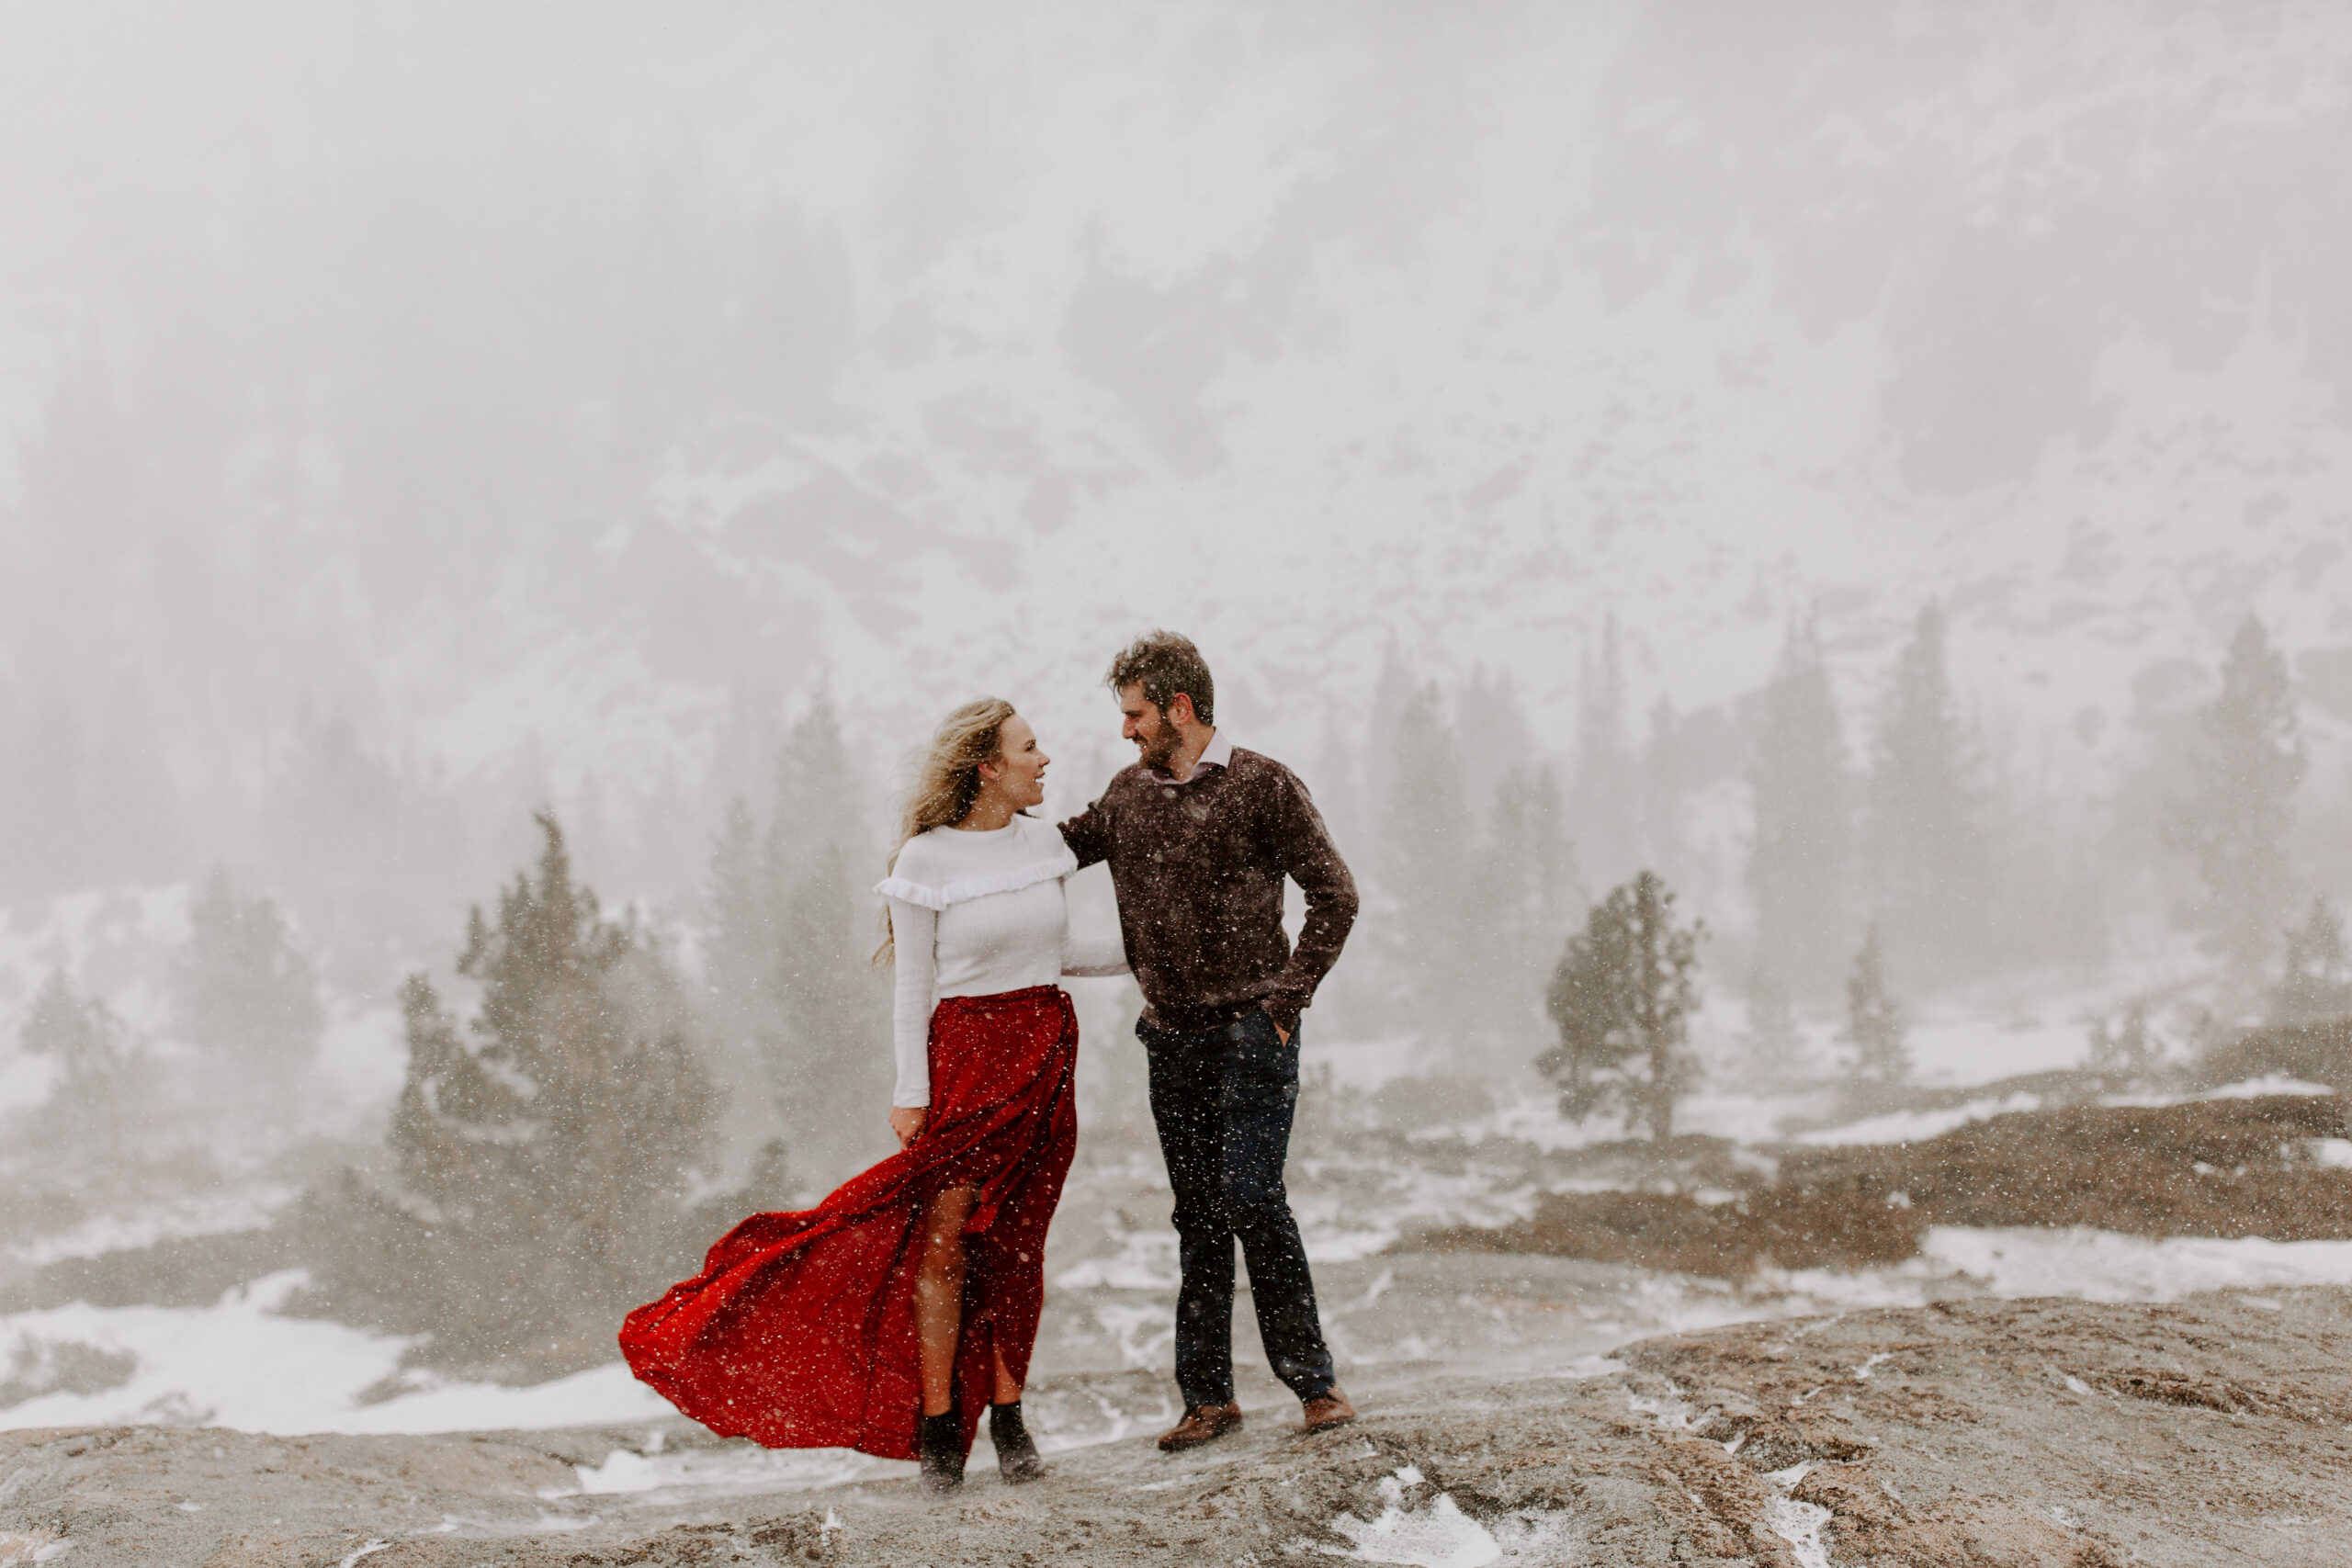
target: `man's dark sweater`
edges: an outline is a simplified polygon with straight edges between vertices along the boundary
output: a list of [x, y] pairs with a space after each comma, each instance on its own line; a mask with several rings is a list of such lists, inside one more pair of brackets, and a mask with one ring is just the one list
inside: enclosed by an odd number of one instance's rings
[[[1136, 765], [1118, 773], [1097, 803], [1059, 828], [1081, 866], [1109, 861], [1128, 963], [1145, 998], [1145, 1022], [1170, 1033], [1199, 1033], [1224, 1027], [1261, 1007], [1286, 1032], [1294, 1032], [1316, 988], [1338, 956], [1359, 907], [1354, 885], [1303, 784], [1287, 768], [1265, 756], [1236, 748], [1227, 764], [1179, 784]], [[1284, 874], [1302, 886], [1307, 914], [1295, 953], [1282, 927]]]

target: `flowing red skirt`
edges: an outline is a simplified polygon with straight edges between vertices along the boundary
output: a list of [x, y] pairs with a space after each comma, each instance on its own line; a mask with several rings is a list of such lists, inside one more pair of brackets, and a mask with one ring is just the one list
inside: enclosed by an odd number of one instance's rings
[[709, 1249], [703, 1272], [628, 1315], [618, 1341], [635, 1374], [711, 1430], [777, 1448], [845, 1447], [888, 1459], [915, 1459], [922, 1402], [913, 1300], [924, 1208], [940, 1190], [967, 1184], [980, 1189], [965, 1227], [967, 1266], [955, 1379], [967, 1450], [993, 1388], [996, 1354], [1016, 1379], [1025, 1380], [1042, 1308], [1044, 1239], [1074, 1153], [1076, 1021], [1067, 993], [1051, 986], [989, 996], [943, 998], [930, 1030], [931, 1117], [914, 1144], [843, 1184], [811, 1211], [752, 1215]]

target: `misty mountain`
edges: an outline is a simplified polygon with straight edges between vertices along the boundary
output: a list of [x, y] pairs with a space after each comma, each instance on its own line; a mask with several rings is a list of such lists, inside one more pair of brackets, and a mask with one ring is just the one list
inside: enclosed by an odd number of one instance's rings
[[[1379, 8], [1234, 5], [1162, 11], [907, 12], [917, 42], [862, 50], [808, 10], [707, 14], [669, 34], [610, 12], [545, 37], [510, 21], [471, 39], [438, 16], [398, 22], [335, 94], [225, 62], [176, 94], [255, 93], [302, 135], [274, 141], [216, 112], [156, 171], [104, 160], [85, 187], [19, 175], [0, 193], [48, 226], [0, 252], [17, 311], [4, 342], [17, 434], [0, 519], [0, 736], [20, 795], [81, 768], [129, 799], [44, 881], [186, 875], [214, 852], [260, 853], [303, 736], [350, 725], [424, 856], [451, 858], [448, 795], [506, 850], [537, 797], [562, 805], [602, 885], [664, 895], [690, 885], [725, 799], [756, 769], [777, 708], [823, 686], [876, 773], [973, 689], [1013, 696], [1066, 754], [1056, 803], [1091, 791], [1115, 755], [1096, 673], [1110, 648], [1146, 624], [1180, 625], [1210, 652], [1235, 730], [1311, 763], [1332, 734], [1363, 739], [1371, 673], [1390, 649], [1421, 676], [1511, 675], [1541, 751], [1564, 759], [1604, 611], [1619, 624], [1630, 712], [1737, 710], [1802, 622], [1857, 724], [1924, 604], [1943, 609], [1957, 694], [2003, 774], [2066, 802], [2129, 794], [2211, 682], [2233, 626], [2257, 609], [2294, 663], [2320, 794], [2340, 795], [2352, 700], [2351, 446], [2352, 22], [2329, 6]], [[112, 148], [172, 135], [130, 110], [136, 74], [73, 101], [53, 88], [0, 120], [11, 137], [74, 130], [118, 106]], [[44, 42], [53, 64], [97, 47], [66, 27]]]

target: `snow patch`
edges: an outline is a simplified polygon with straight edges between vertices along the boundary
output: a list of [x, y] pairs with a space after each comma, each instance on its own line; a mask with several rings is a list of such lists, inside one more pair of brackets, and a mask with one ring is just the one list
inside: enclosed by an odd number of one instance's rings
[[1408, 1466], [1379, 1483], [1385, 1506], [1376, 1519], [1367, 1522], [1342, 1513], [1330, 1527], [1354, 1543], [1352, 1551], [1328, 1546], [1319, 1549], [1327, 1554], [1368, 1562], [1417, 1565], [1420, 1568], [1483, 1568], [1504, 1558], [1504, 1545], [1484, 1525], [1462, 1513], [1449, 1494], [1441, 1493], [1428, 1508], [1409, 1511], [1403, 1505], [1407, 1488], [1427, 1483], [1416, 1467]]
[[627, 1495], [658, 1502], [810, 1490], [850, 1483], [902, 1477], [915, 1473], [913, 1462], [883, 1460], [842, 1449], [774, 1450], [745, 1445], [647, 1453], [616, 1449], [598, 1466], [576, 1466], [579, 1494], [593, 1495]]
[[2264, 1238], [2141, 1237], [2094, 1230], [1982, 1229], [1933, 1227], [1922, 1247], [1927, 1257], [1984, 1282], [1996, 1296], [2063, 1295], [2100, 1302], [2165, 1302], [2204, 1291], [2352, 1283], [2352, 1241], [2274, 1241]]
[[72, 1229], [6, 1249], [9, 1258], [35, 1269], [67, 1258], [92, 1258], [113, 1250], [143, 1248], [169, 1239], [263, 1229], [300, 1194], [298, 1188], [281, 1183], [266, 1183], [241, 1190], [183, 1196], [136, 1213], [103, 1215]]
[[[1984, 1097], [1941, 1110], [1895, 1111], [1805, 1133], [1792, 1140], [1805, 1145], [1828, 1146], [1924, 1142], [1969, 1123], [2008, 1113], [2038, 1111], [2048, 1102], [2041, 1096], [2018, 1090], [2003, 1098]], [[2279, 1096], [2317, 1096], [2335, 1093], [2331, 1088], [2275, 1074], [2193, 1093], [2102, 1095], [2091, 1102], [2102, 1108], [2157, 1109], [2217, 1100]], [[2319, 1143], [2343, 1143], [2346, 1166], [2352, 1168], [2352, 1140], [2315, 1140]]]
[[2352, 1241], [2278, 1242], [2263, 1238], [2143, 1237], [2090, 1229], [1936, 1227], [1925, 1233], [1920, 1256], [1894, 1267], [1854, 1270], [1806, 1269], [1760, 1274], [1756, 1284], [1784, 1295], [1782, 1310], [1826, 1310], [1914, 1306], [1954, 1293], [1954, 1287], [1998, 1298], [2063, 1296], [2095, 1302], [2161, 1303], [2208, 1291], [2352, 1284]]
[[2020, 1091], [1999, 1100], [1982, 1099], [1938, 1111], [1892, 1112], [1805, 1134], [1793, 1140], [1800, 1144], [1815, 1146], [1913, 1143], [1926, 1141], [1966, 1124], [2002, 1114], [2040, 1110], [2043, 1101], [2037, 1096]]
[[1832, 1568], [1822, 1533], [1832, 1518], [1831, 1511], [1821, 1506], [1776, 1495], [1766, 1501], [1765, 1524], [1772, 1533], [1788, 1543], [1800, 1568]]
[[[100, 1426], [122, 1424], [209, 1425], [261, 1433], [420, 1433], [632, 1423], [669, 1416], [671, 1407], [617, 1361], [540, 1384], [519, 1387], [447, 1380], [401, 1371], [413, 1340], [321, 1320], [282, 1316], [278, 1309], [308, 1280], [302, 1270], [285, 1270], [231, 1290], [209, 1307], [99, 1307], [78, 1303], [43, 1311], [0, 1314], [0, 1344], [71, 1341], [134, 1360], [130, 1378], [108, 1390], [45, 1393], [0, 1412], [0, 1422], [11, 1427]], [[409, 1390], [390, 1399], [371, 1403], [368, 1393], [398, 1378]]]

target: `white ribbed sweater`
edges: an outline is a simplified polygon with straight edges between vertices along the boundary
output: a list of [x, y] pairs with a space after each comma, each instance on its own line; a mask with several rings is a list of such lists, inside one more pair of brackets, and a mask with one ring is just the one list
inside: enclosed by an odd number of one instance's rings
[[984, 832], [937, 827], [908, 841], [877, 892], [888, 899], [895, 962], [894, 1038], [897, 1077], [894, 1107], [929, 1105], [928, 1039], [931, 1016], [941, 997], [989, 995], [1057, 983], [1062, 976], [1117, 975], [1127, 971], [1120, 938], [1085, 942], [1070, 938], [1063, 879], [1078, 871], [1077, 861], [1052, 825], [1017, 816], [1007, 828]]

